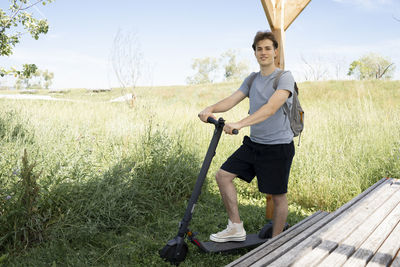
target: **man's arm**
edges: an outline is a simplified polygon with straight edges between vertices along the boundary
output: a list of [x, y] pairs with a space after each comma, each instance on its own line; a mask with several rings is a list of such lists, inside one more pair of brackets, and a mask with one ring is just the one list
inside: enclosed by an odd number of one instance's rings
[[224, 131], [229, 134], [232, 134], [232, 130], [235, 129], [240, 130], [241, 128], [253, 125], [263, 121], [274, 115], [279, 108], [283, 105], [290, 95], [290, 91], [281, 89], [277, 89], [271, 97], [268, 102], [255, 112], [249, 116], [235, 123], [229, 123], [225, 124]]
[[198, 114], [199, 118], [204, 122], [207, 122], [207, 118], [211, 116], [211, 117], [215, 118], [216, 117], [212, 114], [215, 113], [226, 112], [235, 106], [243, 100], [246, 96], [242, 91], [238, 90], [231, 95], [227, 97], [213, 105], [206, 108]]

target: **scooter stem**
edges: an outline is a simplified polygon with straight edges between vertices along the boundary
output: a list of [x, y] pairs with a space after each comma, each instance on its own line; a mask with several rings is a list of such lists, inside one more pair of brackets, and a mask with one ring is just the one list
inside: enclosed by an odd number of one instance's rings
[[224, 120], [221, 118], [217, 121], [209, 117], [208, 122], [215, 124], [215, 130], [208, 149], [204, 160], [199, 174], [193, 191], [187, 207], [185, 213], [184, 217], [180, 223], [179, 227], [178, 236], [183, 237], [187, 233], [189, 224], [194, 210], [195, 205], [201, 193], [201, 190], [203, 185], [209, 168], [213, 158], [216, 153], [216, 148], [220, 139], [223, 130], [224, 124]]

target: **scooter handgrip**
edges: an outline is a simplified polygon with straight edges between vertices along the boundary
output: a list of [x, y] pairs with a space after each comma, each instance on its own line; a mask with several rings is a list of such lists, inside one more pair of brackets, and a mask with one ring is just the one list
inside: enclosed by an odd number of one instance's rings
[[218, 125], [218, 121], [211, 117], [208, 117], [207, 120], [208, 123], [211, 123], [215, 125]]
[[236, 135], [240, 132], [236, 129], [233, 129], [232, 132], [235, 136]]

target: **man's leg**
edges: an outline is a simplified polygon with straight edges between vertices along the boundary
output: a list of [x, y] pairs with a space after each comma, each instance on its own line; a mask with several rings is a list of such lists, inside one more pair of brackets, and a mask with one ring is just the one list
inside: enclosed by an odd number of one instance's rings
[[237, 175], [220, 169], [216, 175], [216, 180], [218, 184], [223, 201], [227, 211], [229, 217], [228, 224], [226, 229], [217, 233], [210, 235], [210, 240], [217, 242], [240, 241], [244, 241], [246, 238], [246, 232], [240, 219], [238, 210], [237, 197], [236, 189], [233, 183], [233, 180]]
[[232, 223], [239, 223], [241, 222], [238, 209], [236, 186], [232, 183], [234, 179], [237, 175], [221, 169], [216, 173], [216, 179], [220, 192], [222, 198], [226, 209], [228, 214], [228, 216]]
[[272, 195], [273, 203], [274, 203], [273, 224], [273, 230], [272, 237], [274, 237], [282, 232], [287, 219], [288, 211], [288, 204], [286, 196], [286, 194], [281, 194], [277, 195]]

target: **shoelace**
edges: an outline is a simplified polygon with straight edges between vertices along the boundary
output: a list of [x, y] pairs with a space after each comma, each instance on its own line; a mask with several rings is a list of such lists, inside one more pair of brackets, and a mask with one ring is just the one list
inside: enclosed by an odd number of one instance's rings
[[227, 232], [228, 232], [233, 228], [229, 225], [227, 225], [227, 228], [217, 233], [217, 234], [221, 234]]

